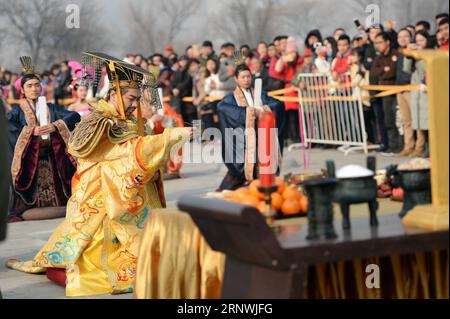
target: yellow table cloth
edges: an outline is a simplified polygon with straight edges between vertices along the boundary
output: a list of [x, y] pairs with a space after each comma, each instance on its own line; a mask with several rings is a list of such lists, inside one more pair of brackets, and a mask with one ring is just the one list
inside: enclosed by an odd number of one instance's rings
[[138, 257], [135, 287], [135, 297], [139, 299], [154, 299], [158, 298], [177, 299], [220, 298], [223, 277], [225, 256], [221, 253], [211, 249], [188, 214], [180, 212], [175, 209], [158, 209], [151, 212], [144, 230]]
[[[225, 257], [222, 253], [212, 250], [188, 214], [174, 209], [157, 209], [150, 212], [143, 234], [137, 262], [135, 289], [135, 297], [139, 299], [213, 299], [220, 298], [223, 279]], [[310, 265], [308, 272], [308, 282], [305, 292], [306, 298], [320, 299], [349, 298], [353, 299], [406, 298], [448, 298], [448, 250], [439, 252], [421, 252], [400, 256], [371, 257], [366, 259], [346, 260], [326, 264]], [[369, 289], [365, 286], [366, 266], [372, 263], [380, 265], [384, 278], [381, 289]], [[277, 221], [278, 225], [287, 227], [306, 227], [306, 219], [294, 219]], [[389, 201], [380, 201], [380, 214], [397, 210], [401, 204]], [[354, 215], [364, 215], [357, 210]]]

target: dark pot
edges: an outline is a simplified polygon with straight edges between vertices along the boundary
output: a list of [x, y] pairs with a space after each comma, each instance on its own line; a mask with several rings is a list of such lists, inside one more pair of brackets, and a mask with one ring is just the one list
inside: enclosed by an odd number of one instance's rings
[[322, 178], [318, 179], [310, 180], [302, 182], [302, 186], [303, 186], [308, 198], [308, 232], [307, 239], [311, 240], [314, 239], [332, 239], [337, 237], [334, 229], [333, 220], [333, 215], [332, 196], [337, 183], [337, 179], [331, 178]]
[[335, 190], [333, 198], [333, 201], [341, 203], [356, 204], [376, 200], [377, 196], [377, 184], [373, 176], [368, 176], [370, 177], [366, 177], [347, 179], [338, 179], [338, 185]]
[[432, 202], [431, 195], [431, 174], [430, 169], [410, 170], [398, 170], [396, 166], [391, 166], [387, 168], [387, 175], [388, 183], [393, 187], [401, 187], [404, 192], [403, 206], [399, 216], [402, 217], [406, 216], [409, 210], [420, 204], [429, 204]]
[[[343, 217], [343, 229], [351, 229], [349, 216], [350, 210], [350, 205], [353, 204], [367, 203], [370, 211], [370, 226], [378, 226], [376, 214], [378, 208], [377, 195], [377, 184], [372, 174], [371, 176], [352, 178], [344, 178], [338, 179], [338, 183], [333, 193], [333, 202], [339, 203]], [[375, 157], [367, 157], [367, 168], [375, 172], [376, 166]], [[327, 169], [330, 177], [335, 177], [335, 166], [333, 161], [327, 161]]]

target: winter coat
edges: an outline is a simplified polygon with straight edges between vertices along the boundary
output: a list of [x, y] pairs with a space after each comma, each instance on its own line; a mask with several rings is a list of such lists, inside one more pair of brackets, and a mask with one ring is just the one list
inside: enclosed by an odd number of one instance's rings
[[[204, 90], [207, 95], [211, 96], [224, 97], [227, 92], [223, 89], [223, 84], [219, 79], [219, 75], [217, 74], [211, 74], [209, 77], [205, 78], [204, 83]], [[211, 87], [212, 82], [214, 82], [217, 88], [213, 89]]]
[[394, 85], [396, 82], [396, 78], [398, 55], [398, 51], [394, 49], [390, 49], [389, 53], [387, 55], [381, 54], [377, 55], [370, 71], [370, 76], [378, 80], [377, 84], [382, 85]]
[[[300, 56], [298, 56], [296, 63], [292, 64], [293, 63], [284, 63], [283, 68], [280, 72], [276, 72], [275, 68], [269, 70], [269, 76], [282, 81], [286, 83], [284, 88], [290, 88], [293, 86], [290, 82], [294, 77], [300, 68], [303, 62], [303, 58]], [[298, 110], [298, 102], [284, 102], [286, 110]], [[287, 93], [283, 96], [292, 97], [298, 97], [298, 93], [295, 91]]]
[[[428, 93], [420, 91], [411, 91], [411, 104], [412, 124], [412, 128], [416, 130], [428, 130]], [[403, 71], [412, 74], [411, 79], [411, 84], [425, 84], [426, 68], [426, 62], [423, 60], [416, 60], [413, 68], [414, 60], [407, 58], [405, 58], [403, 62]]]

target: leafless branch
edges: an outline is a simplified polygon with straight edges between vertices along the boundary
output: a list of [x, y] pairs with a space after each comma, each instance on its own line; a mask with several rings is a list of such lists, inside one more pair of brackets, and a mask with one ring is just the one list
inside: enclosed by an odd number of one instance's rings
[[5, 0], [0, 0], [0, 17], [4, 18], [9, 27], [7, 33], [8, 38], [21, 45], [20, 49], [26, 51], [33, 59], [36, 64], [40, 64], [54, 62], [53, 58], [57, 57], [66, 58], [73, 56], [78, 56], [80, 51], [87, 49], [82, 44], [92, 44], [96, 38], [101, 43], [99, 30], [103, 30], [97, 22], [96, 18], [93, 14], [93, 6], [85, 0], [78, 1], [78, 5], [80, 9], [80, 18], [82, 22], [79, 29], [70, 29], [65, 25], [67, 14], [65, 11], [66, 7], [69, 2], [65, 0], [18, 0], [13, 1]]

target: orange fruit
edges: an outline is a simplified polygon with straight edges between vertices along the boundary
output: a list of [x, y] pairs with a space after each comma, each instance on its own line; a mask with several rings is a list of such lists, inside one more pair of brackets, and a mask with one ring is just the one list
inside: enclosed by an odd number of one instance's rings
[[248, 194], [250, 195], [245, 196], [241, 202], [242, 204], [255, 207], [259, 207], [258, 206], [260, 202], [255, 196]]
[[279, 177], [276, 177], [275, 179], [275, 183], [278, 187], [277, 193], [282, 194], [286, 188], [286, 185], [283, 179]]
[[301, 208], [300, 203], [298, 200], [290, 198], [287, 198], [283, 203], [281, 209], [282, 213], [286, 215], [290, 215], [299, 213]]
[[300, 202], [301, 210], [301, 211], [306, 213], [308, 210], [308, 199], [307, 197], [303, 195], [301, 198]]
[[284, 200], [289, 199], [294, 199], [298, 201], [299, 201], [302, 195], [300, 191], [297, 189], [291, 186], [287, 186], [282, 195]]
[[257, 208], [262, 214], [266, 209], [266, 205], [264, 201], [260, 201], [257, 207]]
[[258, 188], [260, 185], [260, 180], [255, 180], [251, 182], [249, 186], [249, 190], [250, 194], [251, 194], [256, 197], [260, 199], [262, 199], [264, 198], [264, 194], [259, 191]]
[[283, 203], [283, 200], [282, 195], [276, 192], [271, 194], [272, 206], [274, 210], [278, 211], [280, 210]]
[[250, 195], [249, 190], [246, 188], [244, 188], [242, 187], [233, 192], [232, 199], [235, 201], [242, 202], [242, 201], [246, 196]]

